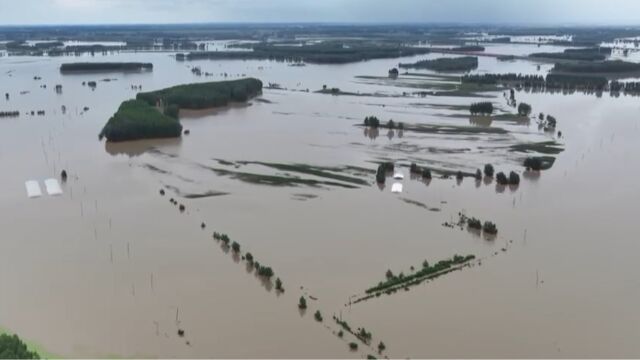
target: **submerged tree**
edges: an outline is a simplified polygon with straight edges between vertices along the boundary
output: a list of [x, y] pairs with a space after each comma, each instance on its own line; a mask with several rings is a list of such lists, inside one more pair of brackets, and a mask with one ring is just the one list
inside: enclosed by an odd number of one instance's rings
[[484, 172], [485, 176], [489, 177], [493, 177], [494, 173], [494, 169], [492, 165], [490, 164], [486, 164], [484, 167]]
[[529, 116], [532, 110], [532, 106], [526, 103], [522, 102], [518, 105], [518, 114], [522, 116]]
[[307, 308], [307, 304], [306, 300], [302, 295], [299, 300], [299, 304], [298, 305], [299, 309], [305, 309]]

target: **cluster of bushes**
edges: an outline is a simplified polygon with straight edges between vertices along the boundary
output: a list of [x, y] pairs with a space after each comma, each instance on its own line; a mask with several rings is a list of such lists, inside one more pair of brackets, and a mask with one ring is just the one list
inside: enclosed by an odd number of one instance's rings
[[479, 102], [475, 103], [471, 103], [469, 110], [472, 115], [481, 114], [486, 115], [490, 115], [493, 113], [494, 109], [493, 104], [490, 102]]
[[16, 335], [0, 334], [0, 359], [40, 359], [39, 355], [33, 351], [29, 351], [26, 344]]
[[446, 260], [442, 260], [431, 266], [426, 261], [421, 269], [409, 275], [404, 276], [403, 273], [397, 276], [393, 275], [387, 277], [386, 281], [381, 282], [377, 285], [366, 290], [367, 294], [373, 293], [385, 290], [399, 285], [406, 284], [451, 268], [452, 267], [475, 259], [475, 255], [469, 255], [465, 256], [455, 255], [452, 259]]
[[378, 167], [376, 174], [376, 181], [379, 183], [383, 184], [386, 182], [386, 178], [387, 172], [391, 172], [394, 171], [394, 164], [391, 162], [382, 162]]
[[500, 185], [518, 185], [520, 182], [520, 177], [516, 172], [512, 171], [511, 171], [508, 178], [503, 172], [499, 172], [496, 176], [496, 182]]
[[3, 111], [1, 112], [0, 113], [0, 117], [17, 117], [21, 114], [20, 113], [19, 111]]
[[380, 124], [380, 120], [375, 116], [366, 116], [364, 120], [364, 126], [376, 128], [378, 128]]
[[149, 138], [158, 138], [177, 137], [181, 135], [182, 129], [182, 125], [175, 119], [161, 113], [154, 107], [145, 102], [138, 100], [130, 100], [122, 103], [117, 111], [108, 121], [100, 133], [100, 138], [105, 137], [109, 141], [122, 141]]
[[160, 104], [167, 106], [174, 105], [182, 109], [203, 109], [228, 105], [229, 102], [234, 101], [243, 102], [254, 96], [258, 95], [262, 90], [263, 83], [260, 80], [253, 78], [242, 79], [229, 81], [211, 82], [180, 85], [156, 91], [143, 93], [138, 93], [136, 99], [143, 101], [152, 106]]
[[129, 71], [152, 70], [154, 65], [150, 63], [128, 62], [124, 62], [88, 63], [66, 63], [61, 65], [60, 69], [61, 73], [90, 71]]
[[468, 218], [461, 216], [461, 220], [467, 219], [466, 220], [467, 227], [479, 231], [483, 231], [489, 234], [493, 235], [497, 234], [497, 227], [493, 222], [489, 221], [485, 221], [484, 223], [480, 220], [474, 217]]
[[467, 71], [475, 69], [478, 67], [478, 58], [476, 57], [466, 56], [468, 57], [443, 58], [439, 58], [431, 60], [423, 60], [413, 63], [398, 64], [400, 68], [405, 68], [428, 69], [436, 71]]

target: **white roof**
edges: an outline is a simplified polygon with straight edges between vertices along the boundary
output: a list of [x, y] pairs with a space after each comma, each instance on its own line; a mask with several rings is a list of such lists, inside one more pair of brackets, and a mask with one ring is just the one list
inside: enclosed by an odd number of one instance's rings
[[34, 198], [42, 196], [42, 192], [39, 184], [38, 181], [33, 180], [25, 181], [25, 185], [27, 193], [28, 198]]
[[396, 179], [400, 180], [404, 179], [404, 175], [400, 172], [395, 172], [393, 176], [395, 180]]
[[47, 179], [44, 181], [46, 189], [48, 194], [53, 196], [60, 195], [63, 193], [59, 183], [57, 179], [53, 178], [49, 178], [51, 179]]
[[391, 190], [394, 193], [401, 193], [403, 190], [403, 184], [397, 182], [393, 184]]

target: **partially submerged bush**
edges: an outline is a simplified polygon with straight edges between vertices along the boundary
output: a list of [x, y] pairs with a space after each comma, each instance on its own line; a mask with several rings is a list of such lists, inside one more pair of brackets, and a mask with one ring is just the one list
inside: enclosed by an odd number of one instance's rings
[[483, 226], [483, 231], [486, 233], [494, 235], [497, 234], [498, 231], [496, 226], [493, 222], [487, 221], [486, 220]]
[[307, 308], [307, 304], [306, 300], [302, 295], [299, 300], [298, 308], [301, 309], [305, 309]]
[[474, 217], [467, 219], [467, 226], [470, 228], [479, 230], [482, 229], [482, 224], [480, 220]]
[[509, 180], [505, 174], [503, 172], [499, 172], [496, 176], [496, 180], [498, 184], [503, 185], [507, 185], [509, 184]]
[[485, 176], [489, 177], [493, 177], [494, 173], [494, 169], [492, 165], [490, 164], [486, 164], [484, 167], [484, 172]]
[[516, 172], [512, 171], [511, 170], [509, 177], [509, 184], [514, 185], [518, 185], [520, 182], [520, 177]]

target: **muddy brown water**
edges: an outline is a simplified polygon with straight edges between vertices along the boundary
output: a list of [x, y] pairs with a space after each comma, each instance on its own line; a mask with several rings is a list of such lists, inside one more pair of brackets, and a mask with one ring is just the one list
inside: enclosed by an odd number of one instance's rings
[[[0, 58], [0, 93], [10, 92], [10, 101], [0, 100], [1, 110], [45, 110], [47, 115], [0, 119], [0, 163], [3, 169], [0, 193], [0, 325], [62, 357], [361, 357], [372, 351], [350, 352], [346, 343], [327, 330], [333, 314], [373, 332], [374, 343], [383, 340], [391, 357], [638, 357], [640, 282], [636, 279], [636, 209], [640, 196], [638, 185], [638, 98], [626, 97], [517, 93], [517, 98], [558, 119], [565, 149], [551, 169], [540, 174], [522, 174], [521, 154], [508, 152], [505, 147], [524, 141], [552, 140], [531, 124], [496, 122], [480, 125], [505, 128], [508, 134], [429, 134], [380, 130], [378, 138], [370, 138], [359, 125], [367, 114], [412, 124], [475, 125], [459, 111], [433, 105], [465, 105], [478, 99], [454, 97], [362, 97], [313, 94], [324, 84], [355, 92], [400, 95], [409, 89], [383, 84], [362, 84], [355, 75], [383, 76], [394, 64], [423, 58], [380, 60], [337, 66], [290, 67], [283, 63], [256, 61], [178, 63], [166, 54], [118, 54], [94, 59], [153, 61], [153, 73], [60, 75], [58, 64], [78, 58]], [[223, 72], [240, 77], [244, 74], [303, 92], [265, 89], [262, 101], [183, 117], [182, 123], [191, 133], [180, 139], [113, 144], [98, 141], [97, 134], [122, 100], [136, 96], [130, 85], [143, 85], [143, 91], [188, 82], [224, 79]], [[373, 182], [373, 175], [354, 175], [372, 183], [358, 188], [257, 185], [214, 172], [207, 168], [304, 179], [331, 180], [306, 174], [277, 170], [256, 164], [224, 165], [240, 161], [306, 164], [327, 167], [354, 166], [375, 170], [380, 158], [471, 172], [489, 161], [500, 171], [517, 170], [523, 177], [518, 189], [502, 189], [467, 178], [460, 182], [435, 178], [429, 184], [411, 179], [405, 167], [404, 194], [390, 193], [391, 179], [382, 191]], [[409, 273], [409, 267], [448, 258], [457, 253], [478, 255], [482, 263], [405, 291], [349, 306], [349, 298], [382, 280], [387, 269]], [[284, 280], [285, 293], [278, 295], [210, 238], [213, 230], [226, 233]], [[500, 236], [491, 242], [466, 231], [442, 227], [442, 223], [456, 219], [459, 211], [497, 223]], [[23, 181], [57, 176], [63, 167], [70, 175], [62, 197], [26, 198]], [[497, 72], [504, 66], [536, 74], [536, 64], [519, 61], [507, 65], [481, 57], [478, 72]], [[189, 199], [178, 196], [172, 187], [187, 195], [221, 191], [227, 195]], [[192, 75], [188, 65], [197, 65], [217, 76], [206, 78]], [[310, 306], [304, 315], [296, 307], [299, 296], [306, 295]], [[90, 90], [82, 81], [118, 78]], [[183, 215], [168, 201], [172, 196], [187, 207]], [[500, 92], [491, 99], [499, 108], [508, 109]], [[324, 314], [323, 326], [312, 319], [316, 308]], [[419, 201], [438, 213], [401, 200]], [[64, 85], [62, 95], [54, 94], [55, 83]]]

